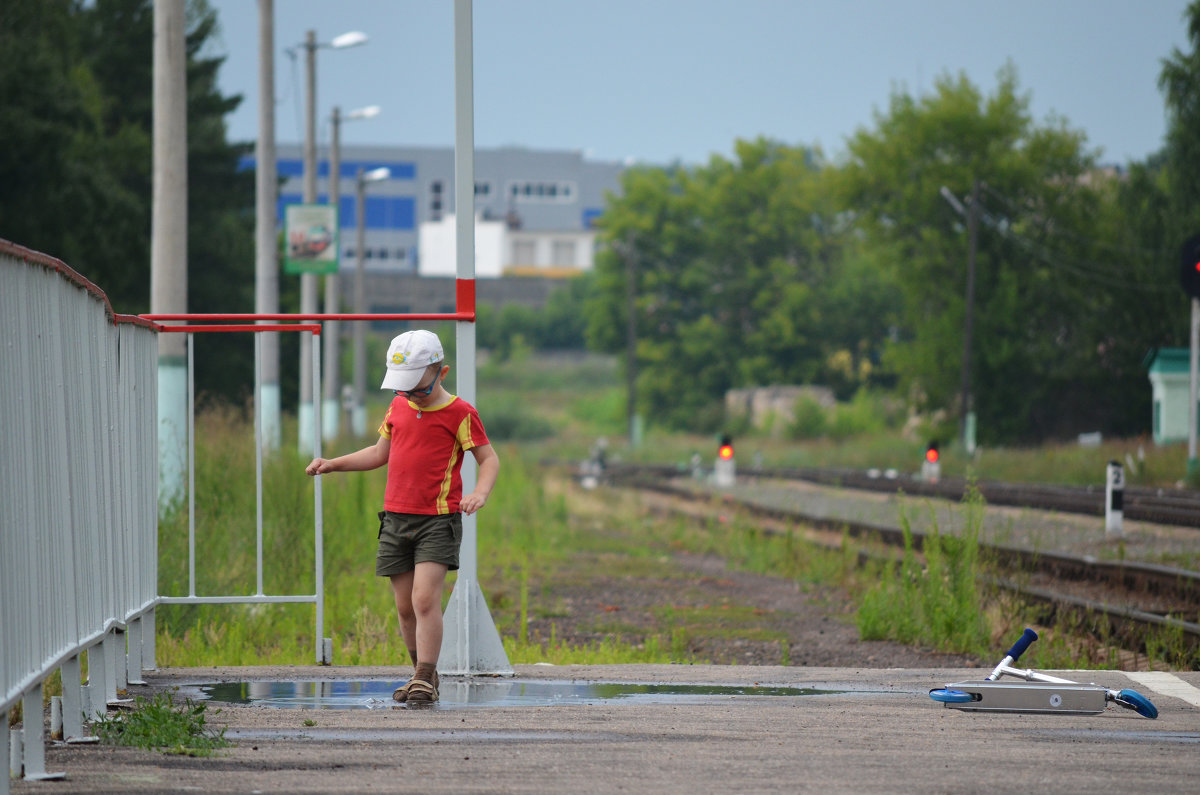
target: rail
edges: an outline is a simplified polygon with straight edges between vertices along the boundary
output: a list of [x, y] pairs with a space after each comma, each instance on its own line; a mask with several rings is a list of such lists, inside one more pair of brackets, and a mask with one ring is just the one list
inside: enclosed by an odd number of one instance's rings
[[[263, 451], [262, 410], [257, 404], [261, 394], [261, 338], [259, 332], [287, 332], [312, 333], [314, 340], [312, 347], [312, 374], [314, 390], [320, 390], [320, 324], [222, 324], [218, 323], [159, 327], [162, 333], [183, 333], [187, 334], [188, 412], [187, 442], [188, 500], [188, 593], [184, 595], [159, 595], [158, 604], [232, 604], [311, 603], [315, 605], [315, 660], [321, 664], [331, 663], [332, 643], [324, 634], [323, 514], [321, 481], [317, 478], [314, 486], [314, 592], [298, 594], [268, 594], [264, 592], [263, 483]], [[255, 411], [256, 533], [256, 590], [254, 594], [226, 594], [200, 595], [196, 593], [195, 432], [194, 340], [197, 333], [239, 333], [255, 333]], [[318, 414], [313, 437], [313, 456], [320, 457], [322, 433]], [[174, 315], [169, 319], [186, 320], [200, 317], [213, 320], [229, 320], [231, 316], [207, 315]]]
[[[264, 592], [263, 449], [262, 408], [257, 404], [261, 398], [261, 332], [295, 332], [312, 334], [312, 394], [319, 394], [321, 381], [320, 323], [304, 323], [308, 320], [368, 321], [474, 320], [474, 302], [466, 302], [467, 311], [450, 313], [340, 314], [162, 313], [141, 315], [142, 319], [156, 323], [182, 322], [186, 325], [163, 325], [158, 328], [162, 333], [185, 333], [187, 337], [187, 423], [188, 594], [159, 595], [158, 604], [249, 604], [310, 603], [315, 605], [315, 661], [320, 664], [332, 663], [332, 641], [324, 635], [324, 559], [322, 478], [314, 478], [314, 593], [269, 594]], [[256, 551], [256, 591], [252, 594], [196, 594], [195, 435], [194, 340], [197, 333], [255, 333], [255, 428], [256, 518], [255, 529]], [[313, 458], [321, 457], [321, 417], [319, 411], [314, 415]], [[262, 321], [289, 321], [276, 323]]]
[[[69, 740], [82, 737], [82, 718], [102, 714], [128, 682], [140, 680], [142, 669], [154, 666], [154, 614], [157, 570], [156, 329], [152, 322], [114, 313], [102, 291], [59, 260], [0, 240], [0, 328], [6, 347], [0, 358], [0, 407], [7, 424], [0, 441], [0, 675], [0, 770], [23, 770], [28, 779], [55, 777], [45, 771], [42, 716], [44, 682], [61, 668], [63, 733]], [[19, 704], [29, 719], [11, 735], [8, 716]], [[0, 776], [0, 792], [8, 792], [8, 775]], [[80, 678], [86, 658], [87, 684]]]

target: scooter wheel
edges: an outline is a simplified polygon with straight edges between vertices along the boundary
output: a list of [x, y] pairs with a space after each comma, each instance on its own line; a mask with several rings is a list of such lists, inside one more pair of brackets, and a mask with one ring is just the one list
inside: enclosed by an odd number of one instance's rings
[[943, 703], [970, 703], [973, 699], [973, 695], [962, 691], [949, 689], [935, 689], [928, 692], [930, 697], [934, 700]]
[[1158, 711], [1154, 704], [1144, 696], [1134, 690], [1128, 689], [1123, 689], [1118, 694], [1116, 701], [1119, 705], [1133, 710], [1144, 717], [1151, 719], [1155, 719], [1158, 715]]

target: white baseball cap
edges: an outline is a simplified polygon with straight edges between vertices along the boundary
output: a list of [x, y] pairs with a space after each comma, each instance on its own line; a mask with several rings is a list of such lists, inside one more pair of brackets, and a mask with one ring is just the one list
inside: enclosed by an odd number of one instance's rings
[[420, 382], [426, 367], [444, 360], [443, 348], [437, 335], [427, 330], [413, 330], [399, 335], [392, 340], [387, 353], [387, 371], [380, 389], [387, 389], [403, 391], [411, 390]]

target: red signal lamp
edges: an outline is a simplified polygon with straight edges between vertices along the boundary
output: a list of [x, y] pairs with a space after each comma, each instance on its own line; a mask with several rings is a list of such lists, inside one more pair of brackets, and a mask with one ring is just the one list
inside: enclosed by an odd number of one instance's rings
[[718, 456], [721, 460], [729, 460], [733, 458], [734, 453], [732, 445], [728, 444], [724, 444], [719, 447]]
[[939, 461], [939, 448], [937, 442], [932, 442], [927, 445], [925, 453], [925, 458], [928, 463], [935, 464]]

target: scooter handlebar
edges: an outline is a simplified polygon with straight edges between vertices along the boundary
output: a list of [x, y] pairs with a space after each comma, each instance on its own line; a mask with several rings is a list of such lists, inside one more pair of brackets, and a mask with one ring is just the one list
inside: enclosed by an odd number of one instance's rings
[[1011, 658], [1014, 663], [1019, 658], [1038, 637], [1037, 633], [1030, 628], [1026, 628], [1022, 636], [1012, 647], [1008, 652], [1007, 656]]

